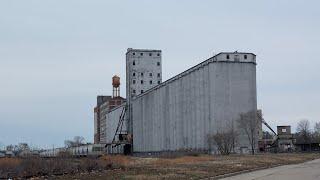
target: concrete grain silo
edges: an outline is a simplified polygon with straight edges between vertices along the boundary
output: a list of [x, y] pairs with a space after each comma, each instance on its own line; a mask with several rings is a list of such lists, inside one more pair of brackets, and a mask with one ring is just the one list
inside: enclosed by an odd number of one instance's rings
[[[130, 122], [132, 126], [133, 140], [133, 153], [137, 154], [142, 153], [181, 152], [204, 152], [210, 149], [208, 142], [208, 136], [217, 132], [222, 131], [229, 126], [236, 123], [241, 113], [253, 112], [257, 112], [256, 71], [256, 56], [251, 53], [243, 53], [235, 52], [233, 53], [220, 53], [211, 58], [152, 88], [132, 98], [130, 102], [132, 109]], [[250, 147], [249, 143], [245, 135], [241, 130], [237, 129], [240, 132], [236, 149], [239, 150], [244, 147]]]

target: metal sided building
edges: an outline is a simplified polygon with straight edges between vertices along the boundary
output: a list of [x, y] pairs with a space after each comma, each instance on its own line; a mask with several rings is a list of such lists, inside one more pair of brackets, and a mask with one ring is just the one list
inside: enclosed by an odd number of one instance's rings
[[124, 145], [121, 145], [115, 146], [115, 142], [120, 142], [121, 140], [121, 136], [118, 135], [121, 134], [127, 134], [127, 124], [125, 123], [121, 124], [118, 132], [117, 131], [118, 126], [121, 114], [122, 114], [126, 105], [127, 104], [121, 104], [123, 105], [117, 107], [112, 110], [107, 114], [106, 115], [106, 144], [107, 142], [106, 150], [108, 154], [123, 154], [124, 152]]
[[[178, 75], [143, 93], [134, 97], [131, 102], [132, 108], [132, 117], [131, 121], [133, 128], [133, 153], [155, 153], [162, 152], [191, 151], [207, 151], [211, 150], [208, 141], [208, 136], [217, 132], [221, 132], [228, 127], [235, 124], [241, 113], [257, 111], [256, 72], [256, 56], [251, 53], [220, 53]], [[250, 147], [249, 143], [244, 133], [240, 133], [238, 137], [237, 149]]]

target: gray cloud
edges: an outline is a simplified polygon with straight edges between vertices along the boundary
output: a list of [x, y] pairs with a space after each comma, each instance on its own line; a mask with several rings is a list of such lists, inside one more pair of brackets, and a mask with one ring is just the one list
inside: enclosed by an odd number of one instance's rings
[[[163, 50], [163, 61], [164, 79], [167, 79], [221, 51], [249, 51], [258, 54], [258, 106], [263, 109], [266, 120], [273, 126], [287, 124], [295, 125], [299, 119], [306, 118], [314, 122], [319, 121], [319, 113], [317, 109], [320, 76], [317, 69], [320, 65], [317, 54], [320, 43], [319, 2], [315, 0], [306, 2], [292, 0], [259, 2], [252, 0], [238, 1], [188, 1], [134, 1], [92, 1], [78, 0], [64, 1], [60, 0], [52, 1], [33, 0], [29, 1], [8, 1], [0, 1], [0, 141], [6, 144], [24, 141], [42, 146], [61, 145], [64, 139], [77, 135], [81, 135], [91, 142], [93, 138], [93, 107], [95, 103], [95, 96], [99, 94], [111, 94], [111, 77], [115, 74], [121, 75], [124, 85], [125, 73], [125, 52], [127, 47], [140, 48], [154, 48]], [[125, 87], [123, 86], [121, 95], [125, 96]]]

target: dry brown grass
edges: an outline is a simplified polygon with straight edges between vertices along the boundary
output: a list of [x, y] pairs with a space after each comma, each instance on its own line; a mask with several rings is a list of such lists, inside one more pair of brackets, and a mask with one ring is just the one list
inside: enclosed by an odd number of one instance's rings
[[69, 175], [58, 176], [54, 176], [53, 179], [92, 179], [96, 180], [113, 179], [200, 179], [230, 173], [259, 168], [267, 168], [273, 166], [298, 163], [320, 158], [320, 154], [263, 154], [254, 156], [248, 155], [212, 156], [207, 155], [178, 157], [174, 158], [142, 158], [126, 156], [104, 156], [98, 159], [83, 158], [79, 159], [74, 159], [70, 158], [64, 159], [54, 159], [46, 160], [36, 159], [27, 161], [18, 159], [0, 159], [0, 167], [3, 165], [9, 167], [19, 166], [25, 168], [26, 172], [42, 175], [38, 170], [48, 173], [49, 176], [44, 176], [51, 178], [50, 173], [55, 172], [62, 172], [62, 170], [66, 170]]
[[20, 159], [10, 158], [1, 158], [0, 161], [0, 169], [7, 168], [17, 167], [21, 162], [21, 160]]
[[60, 175], [67, 174], [74, 174], [90, 172], [95, 171], [99, 171], [111, 169], [113, 168], [113, 164], [116, 160], [111, 161], [98, 159], [88, 158], [83, 158], [79, 159], [75, 158], [59, 158], [45, 159], [37, 157], [32, 157], [28, 158], [21, 158], [23, 159], [15, 158], [0, 158], [0, 179], [17, 178], [28, 178], [42, 176]]
[[135, 164], [135, 160], [132, 157], [119, 155], [114, 156], [108, 155], [104, 155], [106, 156], [103, 156], [99, 159], [110, 163], [115, 167], [115, 166], [125, 168], [131, 166]]
[[196, 164], [201, 163], [207, 161], [213, 160], [215, 158], [212, 156], [205, 155], [201, 156], [187, 156], [175, 158], [170, 159], [166, 158], [160, 158], [156, 159], [153, 163], [154, 165], [163, 166], [170, 165], [187, 164]]

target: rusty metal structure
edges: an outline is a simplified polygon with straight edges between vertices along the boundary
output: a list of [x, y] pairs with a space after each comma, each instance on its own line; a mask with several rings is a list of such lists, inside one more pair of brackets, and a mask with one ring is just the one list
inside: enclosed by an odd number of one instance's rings
[[112, 79], [113, 91], [113, 98], [118, 97], [120, 97], [120, 77], [116, 75], [115, 76], [114, 75]]

